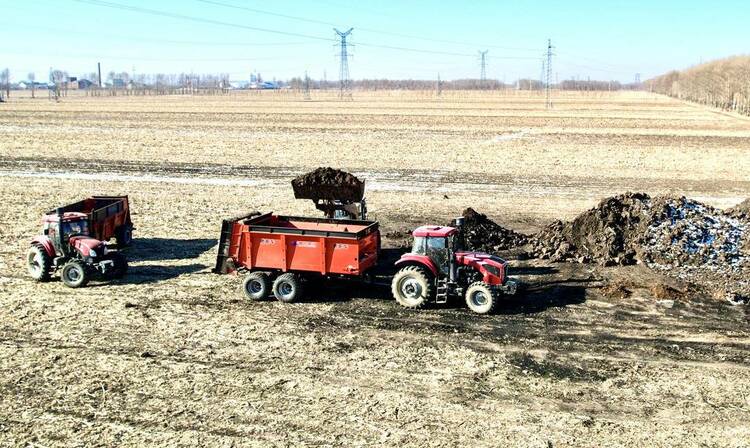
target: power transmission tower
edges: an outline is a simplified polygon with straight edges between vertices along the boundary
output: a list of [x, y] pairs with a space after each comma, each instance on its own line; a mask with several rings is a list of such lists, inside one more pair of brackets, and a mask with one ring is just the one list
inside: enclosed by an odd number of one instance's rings
[[440, 73], [438, 73], [437, 77], [436, 92], [436, 96], [440, 97], [442, 92], [442, 85], [440, 75]]
[[641, 73], [636, 73], [634, 79], [634, 84], [637, 86], [641, 84]]
[[304, 99], [305, 101], [309, 101], [311, 100], [310, 87], [310, 80], [307, 71], [305, 71], [304, 88]]
[[339, 99], [352, 99], [351, 85], [349, 77], [349, 71], [347, 43], [347, 38], [353, 30], [353, 27], [343, 33], [337, 29], [333, 29], [340, 38], [340, 52], [339, 57], [340, 57], [339, 90]]
[[482, 85], [484, 85], [486, 81], [486, 56], [488, 52], [488, 50], [484, 50], [486, 51], [479, 51], [480, 59], [480, 64], [481, 68], [480, 73], [480, 80]]
[[548, 39], [548, 43], [546, 57], [546, 81], [545, 85], [546, 91], [546, 108], [548, 109], [552, 108], [551, 89], [552, 67], [551, 68], [553, 52], [553, 47], [551, 43], [551, 39]]

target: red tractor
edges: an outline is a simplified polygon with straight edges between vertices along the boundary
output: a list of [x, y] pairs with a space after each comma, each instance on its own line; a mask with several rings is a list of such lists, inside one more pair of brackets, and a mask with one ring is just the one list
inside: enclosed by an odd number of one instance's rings
[[456, 227], [440, 226], [421, 226], [413, 232], [414, 242], [412, 251], [402, 256], [396, 264], [400, 269], [393, 278], [391, 285], [393, 296], [403, 306], [409, 308], [421, 308], [430, 302], [439, 303], [446, 303], [450, 297], [464, 296], [466, 303], [471, 310], [480, 314], [486, 314], [494, 311], [502, 294], [515, 295], [517, 288], [517, 283], [507, 277], [507, 263], [502, 258], [484, 253], [464, 251], [458, 247], [458, 235], [463, 219], [457, 218]]
[[50, 279], [54, 272], [61, 268], [61, 279], [67, 287], [84, 287], [93, 276], [121, 278], [126, 274], [128, 265], [125, 257], [121, 252], [108, 249], [108, 244], [91, 236], [89, 214], [78, 212], [64, 212], [60, 208], [56, 214], [47, 214], [42, 219], [43, 233], [33, 238], [27, 257], [28, 272], [34, 280], [42, 282]]

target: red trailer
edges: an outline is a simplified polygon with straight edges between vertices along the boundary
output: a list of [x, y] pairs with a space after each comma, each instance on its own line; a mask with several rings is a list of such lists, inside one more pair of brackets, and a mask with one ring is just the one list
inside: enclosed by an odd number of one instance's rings
[[118, 247], [126, 247], [132, 243], [133, 224], [130, 217], [128, 196], [94, 196], [69, 204], [46, 213], [48, 217], [54, 217], [60, 214], [77, 213], [86, 215], [90, 236], [101, 241], [107, 241], [114, 237], [117, 242]]
[[312, 278], [361, 278], [367, 271], [376, 266], [380, 249], [380, 234], [377, 222], [369, 221], [282, 216], [271, 213], [262, 214], [252, 213], [247, 215], [223, 221], [214, 273], [226, 273], [236, 271], [249, 272], [243, 284], [243, 290], [247, 297], [253, 300], [260, 300], [273, 293], [278, 300], [285, 302], [293, 302], [301, 296], [304, 282]]

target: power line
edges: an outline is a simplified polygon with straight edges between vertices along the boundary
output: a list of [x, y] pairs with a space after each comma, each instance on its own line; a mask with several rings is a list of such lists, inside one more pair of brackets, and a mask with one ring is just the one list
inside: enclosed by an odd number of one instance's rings
[[[334, 23], [313, 19], [285, 14], [264, 10], [231, 4], [213, 0], [194, 0], [202, 3], [261, 14], [309, 23], [318, 24], [329, 26], [336, 26]], [[476, 44], [464, 42], [440, 39], [428, 38], [423, 36], [413, 35], [362, 27], [358, 27], [358, 32], [364, 32], [376, 34], [387, 35], [402, 38], [406, 38], [432, 42], [439, 43], [445, 43], [468, 46], [477, 46]], [[481, 45], [485, 47], [517, 51], [538, 51], [535, 49], [529, 48], [509, 47], [493, 45]]]

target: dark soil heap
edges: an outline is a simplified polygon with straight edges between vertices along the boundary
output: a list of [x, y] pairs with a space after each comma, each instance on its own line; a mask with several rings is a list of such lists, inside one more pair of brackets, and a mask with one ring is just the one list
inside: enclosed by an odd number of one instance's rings
[[344, 202], [357, 202], [362, 199], [364, 192], [364, 182], [359, 180], [357, 177], [347, 172], [329, 167], [320, 167], [313, 171], [299, 176], [292, 180], [292, 186], [296, 199], [329, 200], [340, 200]]
[[625, 265], [635, 263], [638, 246], [637, 242], [644, 222], [648, 222], [650, 217], [649, 212], [651, 197], [643, 193], [627, 193], [625, 194], [605, 199], [596, 207], [580, 215], [570, 222], [555, 221], [533, 237], [530, 253], [534, 256], [555, 261], [575, 261], [585, 263], [592, 262], [607, 266], [612, 265]]
[[467, 208], [462, 215], [464, 219], [464, 224], [460, 235], [462, 247], [468, 250], [479, 251], [491, 253], [516, 247], [526, 244], [528, 240], [528, 236], [503, 227], [493, 221], [483, 214], [479, 213], [472, 208]]
[[727, 211], [733, 216], [741, 218], [750, 219], [750, 197], [744, 201], [736, 206]]

